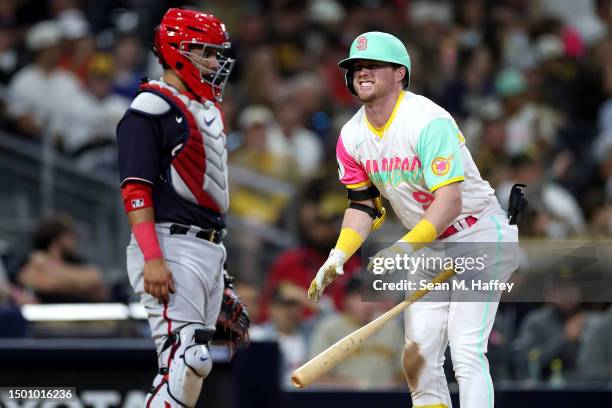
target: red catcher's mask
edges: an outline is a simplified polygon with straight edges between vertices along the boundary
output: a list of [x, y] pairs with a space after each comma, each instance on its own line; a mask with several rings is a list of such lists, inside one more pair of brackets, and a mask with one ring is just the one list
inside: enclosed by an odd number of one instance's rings
[[162, 64], [164, 63], [177, 74], [193, 93], [204, 99], [222, 101], [223, 90], [233, 67], [235, 60], [224, 56], [223, 52], [230, 47], [229, 35], [223, 22], [211, 14], [185, 9], [171, 8], [166, 12], [160, 24], [155, 30], [154, 51]]

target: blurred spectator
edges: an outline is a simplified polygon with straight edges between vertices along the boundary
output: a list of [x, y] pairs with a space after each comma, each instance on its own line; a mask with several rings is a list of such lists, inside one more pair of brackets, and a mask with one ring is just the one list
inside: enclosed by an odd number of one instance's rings
[[7, 24], [0, 24], [0, 91], [1, 89], [0, 98], [4, 101], [5, 97], [6, 87], [10, 80], [21, 64], [21, 57], [17, 51], [15, 42], [17, 38], [15, 27]]
[[21, 57], [15, 46], [16, 37], [15, 27], [0, 22], [0, 126], [3, 128], [10, 128], [10, 119], [7, 115], [8, 102], [7, 98], [7, 87], [9, 82], [18, 69], [22, 64]]
[[483, 0], [465, 0], [467, 1], [454, 2], [454, 8], [455, 20], [461, 32], [459, 42], [462, 47], [471, 48], [480, 46], [483, 42], [484, 31], [483, 26], [485, 22], [485, 7]]
[[506, 146], [507, 130], [506, 123], [501, 106], [495, 102], [490, 102], [482, 107], [481, 120], [481, 130], [480, 143], [475, 151], [474, 158], [483, 179], [488, 180], [493, 186], [497, 186], [502, 181], [508, 177], [510, 158], [506, 153]]
[[606, 30], [604, 26], [597, 16], [595, 6], [596, 0], [537, 0], [529, 2], [532, 9], [532, 15], [538, 17], [546, 16], [560, 18], [568, 27], [575, 27], [578, 31], [582, 39], [588, 44], [592, 43], [603, 36]]
[[585, 221], [582, 211], [575, 198], [564, 188], [550, 178], [545, 172], [544, 163], [540, 160], [527, 156], [519, 156], [512, 159], [510, 165], [509, 179], [500, 184], [496, 189], [496, 195], [504, 207], [508, 203], [511, 187], [516, 183], [522, 183], [528, 185], [527, 194], [531, 207], [530, 211], [535, 210], [538, 218], [529, 225], [524, 225], [532, 230], [536, 236], [560, 239], [583, 234], [586, 230]]
[[259, 322], [260, 310], [260, 295], [261, 297], [260, 285], [253, 281], [240, 279], [236, 284], [236, 289], [247, 308], [250, 318], [253, 323]]
[[238, 124], [241, 131], [230, 134], [228, 144], [240, 145], [230, 155], [228, 161], [231, 167], [230, 188], [231, 199], [230, 206], [231, 214], [239, 217], [243, 223], [242, 231], [233, 238], [240, 250], [240, 276], [258, 280], [262, 274], [259, 269], [264, 266], [258, 262], [265, 253], [264, 243], [259, 235], [257, 228], [277, 226], [295, 191], [295, 183], [298, 179], [295, 162], [289, 157], [280, 156], [271, 152], [267, 142], [274, 119], [270, 110], [260, 105], [252, 105], [243, 110], [238, 118]]
[[4, 265], [4, 263], [0, 258], [0, 305], [4, 304], [9, 300], [11, 291], [10, 283], [8, 280], [6, 272]]
[[596, 13], [598, 17], [602, 23], [609, 27], [612, 25], [612, 5], [611, 0], [596, 0]]
[[116, 137], [116, 126], [129, 106], [129, 100], [111, 93], [114, 70], [114, 62], [111, 54], [99, 53], [93, 55], [88, 64], [84, 87], [78, 92], [66, 114], [68, 126], [64, 128], [62, 141], [64, 151], [78, 160], [78, 166], [83, 172], [100, 171], [113, 171], [115, 167], [116, 155], [115, 141]]
[[[297, 181], [298, 176], [295, 162], [292, 157], [284, 156], [271, 152], [268, 142], [271, 127], [276, 125], [271, 111], [262, 106], [252, 105], [242, 111], [238, 119], [238, 124], [241, 132], [232, 136], [240, 139], [240, 147], [230, 154], [229, 163], [234, 166], [240, 166], [255, 174], [270, 177], [276, 180], [286, 182], [293, 182]], [[272, 224], [277, 222], [290, 197], [286, 189], [278, 188], [273, 188], [268, 191], [261, 186], [253, 183], [243, 183], [236, 179], [232, 184], [232, 198], [231, 209], [232, 213], [263, 223]]]
[[574, 110], [573, 106], [576, 102], [573, 97], [573, 84], [577, 78], [579, 68], [576, 59], [569, 56], [569, 52], [566, 48], [560, 35], [560, 31], [557, 27], [558, 22], [554, 20], [542, 23], [538, 28], [543, 33], [534, 41], [534, 50], [538, 65], [530, 73], [530, 84], [536, 102], [547, 104], [569, 115]]
[[[450, 2], [415, 1], [410, 3], [408, 10], [411, 24], [411, 41], [415, 41], [413, 46], [409, 44], [408, 49], [414, 67], [419, 66], [424, 68], [415, 70], [415, 76], [410, 78], [411, 83], [411, 90], [427, 95], [433, 95], [438, 94], [447, 82], [456, 77], [455, 72], [457, 60], [456, 55], [458, 44], [457, 39], [450, 35], [452, 12]], [[413, 78], [415, 81], [415, 89], [412, 85]], [[423, 71], [423, 75], [419, 75], [418, 71]]]
[[317, 73], [302, 73], [295, 76], [289, 83], [290, 93], [295, 102], [295, 106], [303, 113], [304, 123], [307, 128], [314, 131], [322, 139], [327, 138], [331, 123], [330, 115], [332, 110], [328, 103], [324, 89], [324, 79]]
[[517, 379], [524, 380], [532, 380], [549, 379], [552, 370], [561, 371], [566, 378], [574, 376], [572, 371], [576, 369], [578, 351], [582, 341], [587, 338], [598, 319], [597, 315], [584, 309], [582, 295], [582, 291], [567, 268], [561, 267], [554, 277], [549, 279], [544, 289], [544, 298], [546, 305], [527, 314], [521, 326], [517, 337], [513, 345], [515, 352], [514, 360]]
[[[321, 177], [313, 180], [305, 187], [303, 195], [298, 199], [299, 205], [297, 210], [298, 222], [298, 231], [301, 245], [283, 252], [276, 258], [265, 280], [262, 301], [262, 317], [266, 317], [271, 296], [275, 289], [284, 282], [289, 282], [300, 287], [306, 292], [311, 281], [333, 247], [336, 241], [341, 218], [347, 206], [346, 196], [340, 191], [329, 188], [330, 178]], [[339, 277], [335, 283], [327, 288], [324, 296], [317, 306], [330, 309], [342, 308], [345, 284], [357, 271], [360, 262], [357, 256], [353, 256], [344, 266], [344, 275]], [[305, 314], [310, 315], [313, 311], [306, 309]]]
[[274, 56], [276, 61], [278, 61], [280, 71], [282, 75], [289, 76], [306, 67], [310, 66], [309, 55], [306, 51], [307, 45], [307, 16], [305, 7], [306, 3], [304, 0], [296, 0], [292, 1], [282, 1], [276, 2], [275, 7], [270, 8], [270, 42], [274, 48]]
[[551, 108], [544, 105], [538, 105], [532, 102], [527, 82], [523, 74], [519, 70], [508, 69], [498, 74], [495, 80], [495, 89], [497, 94], [502, 97], [505, 111], [507, 115], [507, 124], [506, 151], [508, 155], [513, 156], [523, 154], [546, 154], [555, 142], [556, 134], [559, 124], [559, 117]]
[[38, 299], [27, 291], [21, 289], [15, 286], [10, 282], [8, 274], [5, 267], [4, 261], [0, 258], [0, 308], [10, 306], [21, 306], [21, 305], [38, 303]]
[[[335, 367], [317, 382], [324, 384], [345, 385], [361, 388], [372, 388], [396, 385], [404, 382], [401, 360], [404, 338], [402, 331], [397, 321], [391, 321], [364, 343], [357, 353], [353, 354], [341, 364]], [[374, 318], [379, 304], [372, 302], [364, 302], [361, 298], [361, 279], [353, 278], [346, 285], [344, 304], [344, 312], [340, 314], [335, 314], [325, 317], [314, 326], [310, 346], [310, 357], [315, 356], [345, 336], [367, 324]]]
[[307, 361], [308, 349], [308, 339], [309, 327], [302, 318], [302, 311], [306, 297], [306, 292], [297, 286], [287, 283], [276, 288], [272, 295], [270, 306], [270, 317], [268, 321], [260, 325], [254, 326], [250, 329], [250, 339], [256, 341], [278, 341], [282, 358], [281, 381], [282, 386], [286, 388], [292, 387], [290, 382], [291, 372]]
[[33, 237], [33, 249], [25, 263], [17, 273], [16, 280], [23, 287], [34, 292], [41, 302], [46, 303], [87, 302], [105, 301], [108, 297], [108, 289], [103, 281], [102, 273], [96, 266], [88, 264], [79, 257], [76, 252], [78, 240], [71, 220], [63, 217], [49, 218], [41, 223]]
[[612, 334], [612, 307], [609, 307], [600, 322], [594, 326], [591, 333], [580, 346], [578, 357], [577, 379], [589, 381], [612, 381], [612, 341], [610, 341]]
[[131, 100], [135, 96], [141, 79], [146, 75], [141, 67], [144, 54], [143, 46], [140, 39], [135, 35], [125, 34], [118, 38], [115, 44], [113, 53], [115, 64], [114, 82], [113, 91], [117, 95], [122, 96]]
[[0, 259], [0, 319], [3, 329], [0, 333], [0, 337], [25, 337], [27, 330], [27, 323], [23, 317], [18, 307], [25, 304], [37, 303], [37, 299], [23, 291], [15, 287], [9, 282], [2, 259]]
[[529, 34], [529, 22], [525, 17], [528, 11], [528, 2], [517, 1], [510, 2], [496, 3], [491, 10], [492, 24], [496, 25], [494, 33], [491, 34], [497, 37], [493, 40], [498, 53], [500, 68], [505, 69], [529, 70], [535, 65], [535, 57], [533, 52]]
[[323, 157], [323, 147], [321, 141], [315, 133], [305, 128], [304, 123], [304, 112], [300, 109], [300, 105], [295, 103], [294, 98], [299, 96], [290, 94], [280, 98], [275, 102], [274, 112], [277, 124], [272, 126], [269, 131], [267, 141], [268, 150], [273, 154], [287, 160], [292, 160], [296, 163], [299, 176], [305, 178], [312, 176], [319, 170]]
[[612, 207], [609, 203], [605, 203], [595, 209], [591, 218], [590, 217], [589, 231], [590, 235], [593, 239], [610, 238], [612, 235]]
[[73, 102], [79, 88], [78, 80], [71, 74], [59, 68], [61, 31], [57, 23], [50, 21], [44, 21], [36, 24], [27, 33], [26, 42], [27, 48], [34, 53], [34, 62], [26, 66], [17, 72], [9, 84], [7, 95], [8, 114], [15, 120], [16, 129], [21, 133], [31, 137], [40, 137], [43, 131], [54, 137], [58, 137], [62, 128], [66, 110]]
[[275, 58], [272, 46], [269, 43], [265, 42], [253, 47], [250, 52], [244, 64], [250, 68], [245, 71], [243, 81], [249, 101], [253, 104], [259, 104], [271, 107], [273, 103], [284, 83], [279, 71], [278, 62]]
[[459, 56], [458, 62], [459, 78], [448, 83], [444, 89], [440, 98], [440, 104], [454, 116], [458, 120], [464, 119], [469, 116], [477, 114], [482, 105], [492, 98], [494, 89], [491, 76], [493, 72], [492, 59], [491, 53], [487, 47], [482, 46], [477, 48], [465, 50]]
[[89, 24], [82, 11], [74, 8], [62, 11], [56, 18], [62, 33], [63, 40], [62, 49], [63, 53], [60, 60], [60, 67], [71, 72], [84, 82], [88, 73], [89, 61], [96, 49], [95, 40], [91, 32]]

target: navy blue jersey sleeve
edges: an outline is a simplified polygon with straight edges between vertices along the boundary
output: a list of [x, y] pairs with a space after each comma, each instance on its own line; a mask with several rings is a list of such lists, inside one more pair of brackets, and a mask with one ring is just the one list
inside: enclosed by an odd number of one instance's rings
[[156, 118], [149, 116], [142, 115], [129, 109], [118, 125], [117, 130], [118, 156], [119, 173], [122, 186], [127, 181], [141, 181], [153, 184], [160, 171], [160, 150], [162, 142], [159, 132], [159, 128], [156, 123]]

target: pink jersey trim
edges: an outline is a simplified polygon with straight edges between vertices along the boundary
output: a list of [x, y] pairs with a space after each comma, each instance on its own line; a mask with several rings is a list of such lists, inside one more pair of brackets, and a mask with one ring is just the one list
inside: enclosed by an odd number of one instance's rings
[[347, 186], [356, 185], [369, 181], [369, 178], [363, 167], [348, 153], [343, 143], [342, 136], [339, 136], [336, 148], [336, 154], [339, 166], [340, 166], [340, 181]]

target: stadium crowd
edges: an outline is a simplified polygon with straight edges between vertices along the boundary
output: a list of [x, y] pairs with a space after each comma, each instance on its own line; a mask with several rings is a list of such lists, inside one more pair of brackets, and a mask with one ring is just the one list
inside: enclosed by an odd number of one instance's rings
[[[448, 110], [456, 119], [483, 177], [491, 183], [504, 206], [513, 183], [526, 183], [529, 209], [520, 226], [521, 239], [562, 239], [601, 240], [612, 236], [612, 0], [464, 0], [460, 1], [370, 0], [270, 0], [158, 1], [0, 0], [0, 129], [34, 145], [51, 139], [58, 155], [82, 172], [100, 174], [117, 181], [115, 128], [144, 77], [157, 78], [162, 74], [150, 49], [153, 27], [168, 7], [187, 5], [216, 14], [230, 29], [232, 47], [229, 54], [237, 60], [223, 102], [231, 174], [249, 174], [249, 182], [231, 179], [231, 215], [246, 225], [283, 231], [297, 244], [281, 251], [258, 238], [257, 227], [229, 237], [230, 268], [257, 324], [253, 330], [252, 339], [279, 339], [288, 371], [389, 306], [360, 304], [354, 297], [360, 262], [356, 257], [345, 266], [346, 275], [330, 288], [328, 300], [315, 308], [305, 300], [308, 285], [334, 243], [346, 200], [336, 174], [335, 147], [340, 127], [357, 110], [358, 102], [348, 91], [337, 62], [346, 56], [351, 42], [360, 32], [376, 30], [394, 33], [406, 43], [412, 60], [410, 91], [427, 96]], [[559, 287], [548, 288], [541, 304], [502, 303], [490, 341], [490, 358], [494, 379], [612, 381], [612, 351], [606, 333], [612, 332], [612, 308], [606, 303], [590, 303], [569, 280]], [[0, 303], [19, 305], [33, 302], [113, 299], [114, 292], [103, 281], [104, 272], [73, 254], [75, 239], [60, 220], [43, 222], [26, 256], [0, 267]], [[398, 350], [403, 338], [399, 324], [385, 332], [350, 365], [326, 378], [331, 385], [384, 386], [402, 382]], [[394, 240], [403, 234], [400, 226], [391, 217], [380, 234]], [[375, 361], [386, 365], [374, 379], [357, 374]]]

